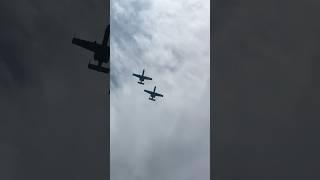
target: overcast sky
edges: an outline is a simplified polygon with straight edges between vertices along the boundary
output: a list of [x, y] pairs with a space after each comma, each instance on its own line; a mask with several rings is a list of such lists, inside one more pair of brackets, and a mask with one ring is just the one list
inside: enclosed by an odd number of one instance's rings
[[[320, 1], [276, 0], [257, 1], [253, 0], [215, 0], [215, 46], [214, 77], [213, 102], [214, 108], [215, 178], [219, 180], [294, 179], [319, 179], [320, 147], [319, 143], [320, 65], [319, 57], [320, 27], [318, 22]], [[83, 0], [52, 1], [48, 0], [2, 0], [0, 4], [0, 19], [2, 23], [0, 41], [0, 179], [16, 180], [27, 179], [38, 180], [75, 179], [79, 180], [106, 179], [106, 126], [108, 114], [107, 77], [87, 69], [87, 63], [93, 54], [71, 44], [73, 34], [88, 40], [101, 40], [106, 25], [108, 1], [94, 0], [89, 1]], [[112, 85], [111, 97], [112, 179], [156, 179], [208, 179], [209, 111], [209, 1], [134, 1], [117, 0], [112, 3], [111, 35]], [[143, 89], [151, 89], [156, 84], [159, 92], [166, 95], [155, 102], [149, 101]], [[154, 79], [141, 86], [131, 74], [143, 70]]]
[[[210, 31], [209, 0], [181, 0], [177, 1], [163, 0], [119, 0], [111, 2], [111, 95], [110, 99], [111, 135], [111, 180], [118, 180], [128, 179], [137, 180], [192, 180], [196, 179], [203, 180], [209, 180], [209, 159], [210, 79]], [[165, 96], [155, 102], [148, 100], [148, 94], [144, 93], [144, 89], [152, 90], [156, 84], [158, 92]], [[146, 75], [152, 77], [153, 81], [146, 81], [144, 86], [137, 83], [138, 79], [132, 76], [132, 73], [141, 73], [144, 67]]]
[[83, 39], [101, 42], [105, 28], [108, 23], [108, 1], [94, 0], [69, 0], [63, 1], [41, 0], [5, 0], [0, 2], [0, 19], [2, 23], [0, 34], [0, 179], [7, 180], [54, 180], [58, 179], [69, 180], [73, 179], [84, 180], [107, 179], [106, 129], [109, 115], [108, 98], [108, 78], [103, 74], [88, 70], [87, 65], [93, 54], [72, 44], [71, 40], [74, 35]]
[[214, 178], [218, 180], [250, 180], [265, 179], [280, 180], [319, 179], [320, 145], [319, 141], [320, 113], [319, 109], [320, 101], [320, 66], [319, 62], [320, 32], [320, 25], [318, 21], [320, 2], [316, 1], [282, 0], [268, 0], [264, 1], [248, 0], [237, 1], [231, 0], [215, 0], [214, 54], [213, 83], [214, 99], [213, 103], [214, 109], [213, 116], [215, 124], [214, 132], [215, 152], [214, 157], [215, 173]]

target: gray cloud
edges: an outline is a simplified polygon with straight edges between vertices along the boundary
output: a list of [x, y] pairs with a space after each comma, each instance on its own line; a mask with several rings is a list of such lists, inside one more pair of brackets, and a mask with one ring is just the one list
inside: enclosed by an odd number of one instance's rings
[[319, 179], [319, 174], [316, 168], [319, 161], [318, 151], [320, 146], [317, 140], [319, 123], [319, 113], [317, 109], [319, 102], [319, 83], [318, 68], [319, 26], [317, 22], [319, 2], [313, 1], [253, 1], [248, 0], [237, 3], [233, 1], [216, 1], [215, 15], [216, 15], [214, 32], [215, 62], [213, 72], [214, 76], [214, 95], [215, 145], [215, 174], [214, 178], [226, 180], [233, 179]]
[[[111, 129], [111, 179], [188, 179], [209, 179], [209, 116], [210, 98], [209, 87], [210, 83], [209, 36], [209, 1], [140, 1], [117, 1], [111, 2], [111, 64], [112, 68], [111, 77], [111, 107], [110, 111]], [[146, 74], [152, 77], [154, 81], [148, 82], [143, 86], [139, 86], [131, 75], [134, 72], [139, 72], [146, 68]], [[157, 90], [164, 94], [164, 98], [160, 98], [155, 102], [150, 102], [142, 89], [153, 89], [153, 85], [157, 85]]]
[[106, 170], [107, 163], [106, 154], [106, 126], [108, 114], [107, 77], [87, 69], [87, 62], [92, 56], [87, 52], [72, 45], [71, 40], [74, 35], [90, 40], [100, 40], [103, 36], [103, 32], [108, 20], [107, 15], [108, 3], [99, 1], [35, 1], [16, 0], [12, 1], [1, 1], [0, 5], [2, 28], [0, 36], [0, 106], [1, 110], [0, 133], [0, 154], [1, 158], [0, 167], [1, 179], [102, 179], [107, 177]]

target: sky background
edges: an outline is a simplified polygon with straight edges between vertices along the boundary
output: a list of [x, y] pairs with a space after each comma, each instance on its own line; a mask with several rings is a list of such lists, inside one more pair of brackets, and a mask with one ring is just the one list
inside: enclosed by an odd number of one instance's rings
[[[111, 95], [110, 99], [111, 141], [111, 180], [118, 180], [128, 179], [137, 180], [192, 180], [196, 179], [203, 180], [209, 180], [209, 140], [210, 100], [210, 0], [179, 0], [175, 1], [165, 0], [113, 0], [110, 5], [111, 25]], [[148, 100], [148, 95], [142, 90], [147, 89], [152, 90], [156, 84], [158, 92], [165, 96], [155, 102]], [[145, 75], [152, 77], [153, 81], [146, 81], [144, 86], [137, 83], [138, 79], [132, 76], [132, 73], [141, 73], [145, 68]]]
[[[319, 106], [320, 70], [319, 57], [320, 27], [318, 22], [320, 2], [316, 1], [278, 0], [259, 1], [253, 0], [215, 0], [214, 48], [214, 60], [211, 79], [213, 83], [211, 94], [215, 127], [214, 132], [214, 176], [215, 180], [298, 179], [319, 179], [318, 165], [320, 161], [319, 150]], [[106, 179], [106, 119], [109, 115], [106, 76], [87, 69], [87, 63], [93, 54], [71, 44], [72, 35], [91, 40], [100, 40], [109, 18], [105, 17], [109, 2], [94, 0], [87, 1], [81, 0], [52, 1], [46, 0], [2, 0], [0, 4], [0, 19], [2, 23], [0, 36], [0, 179], [11, 180], [31, 179], [36, 180], [75, 179], [79, 180]], [[119, 24], [112, 18], [111, 34], [118, 33], [112, 41], [118, 44], [115, 49], [119, 51], [111, 68], [112, 82], [111, 101], [115, 103], [111, 110], [112, 119], [113, 175], [114, 179], [129, 177], [139, 179], [203, 179], [207, 178], [207, 169], [200, 169], [200, 165], [207, 163], [207, 152], [199, 152], [207, 149], [207, 116], [209, 110], [201, 107], [207, 107], [209, 94], [208, 63], [206, 59], [207, 29], [208, 6], [198, 2], [192, 5], [192, 1], [175, 2], [159, 1], [117, 1]], [[130, 74], [141, 71], [143, 67], [154, 80], [141, 87]], [[165, 96], [154, 103], [148, 100], [143, 87], [151, 90], [154, 84]]]
[[245, 0], [240, 1], [228, 0], [215, 0], [215, 7], [214, 12], [215, 16], [214, 35], [214, 61], [212, 70], [213, 90], [211, 96], [213, 95], [214, 143], [214, 180], [248, 180], [267, 179], [280, 180], [319, 179], [320, 175], [319, 168], [320, 157], [319, 153], [320, 147], [319, 139], [320, 115], [319, 107], [320, 103], [320, 62], [319, 58], [320, 38], [320, 25], [318, 21], [320, 1], [272, 0], [265, 1]]
[[107, 133], [106, 129], [109, 115], [108, 98], [108, 76], [87, 69], [87, 63], [92, 57], [92, 53], [75, 46], [71, 42], [73, 35], [84, 39], [101, 42], [105, 28], [108, 23], [108, 1], [92, 0], [67, 0], [63, 1], [41, 0], [2, 0], [0, 4], [0, 19], [1, 23], [0, 38], [0, 180], [55, 180], [59, 179], [72, 180], [107, 179], [107, 155], [106, 151]]

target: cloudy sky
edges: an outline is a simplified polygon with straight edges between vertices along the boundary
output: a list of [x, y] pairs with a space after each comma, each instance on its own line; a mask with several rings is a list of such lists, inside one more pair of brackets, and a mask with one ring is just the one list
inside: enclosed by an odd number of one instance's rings
[[[111, 2], [111, 12], [111, 95], [110, 100], [111, 140], [111, 180], [133, 179], [146, 180], [152, 179], [157, 180], [163, 179], [170, 180], [209, 180], [209, 149], [210, 87], [210, 0], [173, 1], [167, 0], [120, 0]], [[148, 101], [148, 95], [143, 92], [144, 89], [152, 89], [156, 85], [157, 91], [164, 94], [164, 98], [158, 98], [156, 102]], [[137, 79], [133, 77], [131, 73], [141, 73], [143, 68], [146, 70], [145, 75], [153, 77], [153, 81], [147, 81], [144, 86], [137, 84]]]
[[232, 0], [215, 0], [214, 51], [215, 55], [213, 73], [214, 110], [213, 115], [215, 124], [214, 133], [215, 148], [214, 152], [214, 178], [218, 180], [230, 180], [239, 179], [248, 180], [267, 179], [280, 180], [319, 179], [320, 175], [318, 166], [320, 159], [319, 151], [320, 147], [319, 139], [320, 115], [319, 107], [320, 101], [320, 66], [319, 62], [320, 33], [320, 26], [318, 22], [320, 1], [276, 0], [261, 1], [251, 0], [236, 1]]
[[[320, 1], [276, 0], [261, 1], [251, 0], [215, 0], [214, 51], [214, 68], [211, 68], [214, 92], [209, 96], [209, 62], [208, 58], [209, 36], [209, 2], [173, 1], [118, 1], [112, 5], [111, 33], [112, 37], [111, 128], [112, 179], [208, 179], [208, 130], [209, 97], [213, 97], [214, 139], [214, 178], [218, 180], [295, 179], [320, 179], [318, 167], [320, 161], [319, 128], [320, 80], [319, 67], [320, 27], [318, 22]], [[2, 0], [0, 4], [0, 19], [3, 25], [0, 34], [0, 179], [11, 180], [31, 179], [36, 180], [74, 179], [82, 180], [107, 178], [106, 125], [108, 116], [107, 76], [87, 70], [87, 63], [92, 54], [70, 44], [73, 35], [90, 40], [100, 40], [108, 20], [108, 1], [96, 0], [71, 0], [61, 1], [39, 0]], [[141, 72], [142, 68], [146, 68], [146, 74], [153, 77], [155, 81], [147, 82], [143, 87], [136, 83], [137, 79], [131, 76], [132, 72]], [[158, 90], [166, 96], [155, 102], [149, 101], [143, 89], [151, 89], [157, 84]]]
[[106, 179], [108, 176], [107, 172], [106, 133], [108, 115], [108, 95], [107, 91], [108, 79], [105, 75], [87, 69], [87, 64], [93, 54], [71, 44], [71, 40], [74, 35], [83, 39], [101, 41], [105, 27], [109, 20], [108, 15], [108, 1], [94, 0], [70, 0], [62, 1], [40, 0], [5, 0], [0, 2], [0, 18], [2, 25], [0, 32], [0, 179], [7, 180], [18, 180], [29, 179], [36, 180], [75, 179], [79, 180], [98, 179]]

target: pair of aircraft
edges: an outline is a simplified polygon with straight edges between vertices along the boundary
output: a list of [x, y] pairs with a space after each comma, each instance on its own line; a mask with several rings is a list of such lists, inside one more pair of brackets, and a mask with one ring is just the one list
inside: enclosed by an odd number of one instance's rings
[[[88, 67], [89, 69], [94, 70], [99, 72], [108, 73], [110, 72], [110, 69], [102, 66], [110, 61], [110, 47], [108, 43], [109, 42], [110, 30], [110, 25], [108, 25], [105, 31], [104, 36], [104, 37], [101, 44], [96, 42], [96, 41], [93, 42], [77, 38], [74, 37], [72, 40], [72, 44], [74, 44], [88, 50], [93, 52], [94, 54], [94, 60], [98, 62], [97, 64], [91, 64], [91, 62], [89, 59]], [[149, 99], [153, 101], [155, 101], [155, 96], [163, 97], [163, 95], [155, 92], [156, 91], [156, 87], [155, 85], [153, 91], [145, 90], [143, 91], [149, 93], [150, 95]], [[152, 80], [152, 78], [145, 76], [144, 75], [144, 69], [141, 75], [137, 74], [132, 75], [138, 77], [140, 81], [137, 83], [144, 85], [143, 81], [146, 80]], [[110, 90], [109, 93], [110, 95]]]
[[[147, 76], [144, 76], [145, 69], [144, 71], [144, 68], [141, 75], [139, 74], [137, 74], [133, 73], [132, 75], [139, 78], [139, 79], [138, 83], [142, 85], [144, 85], [144, 82], [142, 81], [147, 80], [152, 80], [152, 78]], [[159, 93], [156, 93], [156, 87], [155, 85], [153, 91], [147, 90], [145, 90], [143, 91], [149, 94], [150, 94], [149, 100], [155, 101], [155, 98], [156, 96], [163, 97], [163, 95]]]

